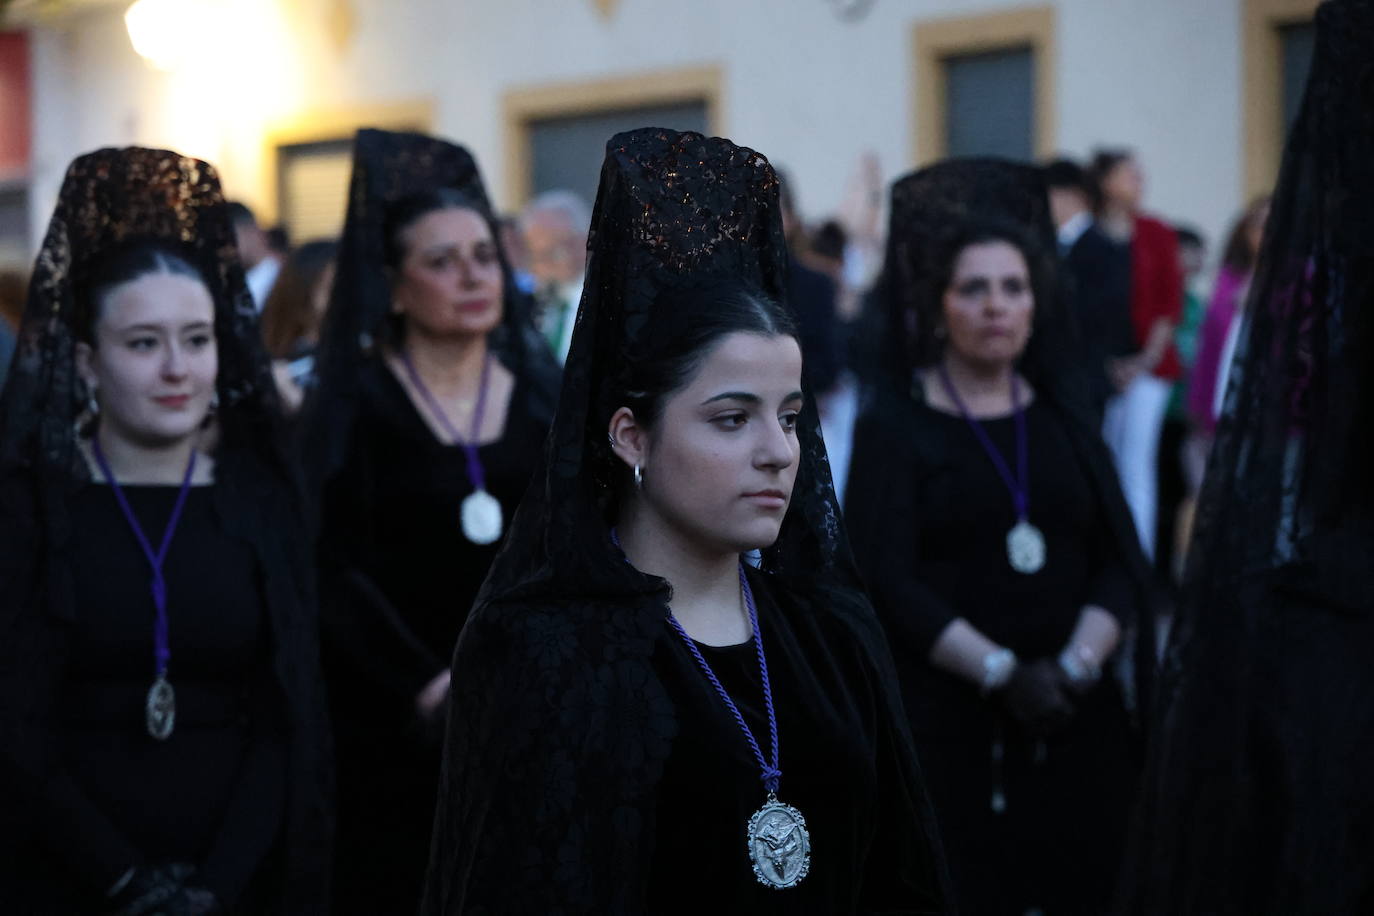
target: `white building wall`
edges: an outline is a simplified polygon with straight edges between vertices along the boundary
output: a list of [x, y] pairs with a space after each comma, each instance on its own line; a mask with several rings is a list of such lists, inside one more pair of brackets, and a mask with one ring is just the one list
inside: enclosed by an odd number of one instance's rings
[[[34, 229], [40, 235], [67, 161], [82, 151], [109, 144], [164, 145], [217, 162], [230, 194], [261, 205], [265, 170], [264, 129], [310, 111], [428, 99], [435, 105], [437, 131], [473, 149], [500, 204], [506, 185], [501, 95], [507, 89], [713, 64], [724, 73], [724, 133], [789, 168], [809, 218], [833, 212], [862, 150], [875, 150], [889, 179], [913, 167], [911, 26], [926, 18], [994, 12], [1018, 5], [992, 0], [878, 0], [869, 15], [857, 23], [842, 22], [823, 0], [622, 0], [608, 22], [589, 0], [353, 0], [357, 27], [352, 42], [341, 52], [328, 36], [324, 18], [334, 0], [230, 0], [255, 37], [244, 40], [229, 23], [209, 41], [196, 37], [197, 59], [174, 75], [153, 71], [130, 48], [119, 3], [37, 31], [35, 43]], [[1215, 240], [1241, 203], [1240, 0], [1052, 0], [1057, 19], [1057, 148], [1080, 157], [1101, 142], [1137, 148], [1149, 177], [1149, 205], [1169, 218], [1197, 224]]]

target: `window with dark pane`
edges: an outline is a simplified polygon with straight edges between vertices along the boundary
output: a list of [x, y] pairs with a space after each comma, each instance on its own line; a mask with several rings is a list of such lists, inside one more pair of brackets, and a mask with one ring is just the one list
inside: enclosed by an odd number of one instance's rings
[[532, 196], [550, 190], [573, 190], [589, 203], [595, 199], [606, 143], [614, 133], [644, 127], [656, 127], [707, 132], [708, 116], [706, 101], [702, 100], [668, 105], [656, 105], [535, 119], [529, 123], [530, 161], [531, 173], [529, 186]]
[[1026, 161], [1034, 158], [1034, 54], [1029, 46], [947, 57], [944, 62], [946, 94], [945, 105], [947, 154], [951, 156], [988, 155]]
[[336, 237], [341, 233], [346, 210], [351, 169], [352, 136], [278, 147], [279, 216], [291, 239], [300, 242], [318, 238]]

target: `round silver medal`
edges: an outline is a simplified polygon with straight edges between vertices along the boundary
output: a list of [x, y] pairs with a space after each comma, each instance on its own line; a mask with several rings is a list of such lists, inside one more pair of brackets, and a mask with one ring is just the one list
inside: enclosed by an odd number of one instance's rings
[[1044, 566], [1046, 559], [1046, 546], [1044, 537], [1041, 531], [1027, 520], [1023, 518], [1007, 533], [1006, 542], [1009, 563], [1016, 572], [1028, 575], [1039, 572]]
[[145, 725], [150, 736], [159, 741], [165, 741], [170, 737], [174, 729], [176, 716], [175, 691], [164, 674], [160, 674], [149, 689], [145, 704]]
[[471, 493], [462, 501], [460, 512], [462, 531], [469, 541], [481, 545], [493, 544], [501, 537], [503, 529], [503, 513], [499, 501], [482, 488]]
[[750, 818], [747, 834], [749, 852], [756, 878], [761, 884], [778, 889], [793, 888], [807, 876], [810, 866], [810, 841], [804, 817], [797, 809], [781, 802], [771, 794], [766, 803]]

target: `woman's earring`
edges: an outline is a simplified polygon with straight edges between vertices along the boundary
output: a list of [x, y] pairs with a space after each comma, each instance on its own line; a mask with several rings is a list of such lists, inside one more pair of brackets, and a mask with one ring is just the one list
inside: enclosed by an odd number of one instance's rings
[[642, 489], [643, 477], [642, 466], [638, 463], [634, 466], [633, 475], [634, 483], [637, 489]]

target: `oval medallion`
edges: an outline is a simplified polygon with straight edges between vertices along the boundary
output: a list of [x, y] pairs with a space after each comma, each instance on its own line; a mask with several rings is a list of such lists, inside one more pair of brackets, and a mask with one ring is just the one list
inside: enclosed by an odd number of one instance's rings
[[778, 889], [792, 888], [806, 877], [810, 866], [810, 841], [804, 817], [797, 809], [770, 797], [763, 807], [750, 818], [747, 834], [749, 851], [755, 875], [760, 883]]
[[498, 500], [481, 488], [466, 496], [461, 505], [460, 516], [462, 531], [469, 541], [476, 544], [485, 545], [494, 543], [501, 537], [503, 529], [503, 517], [502, 508]]
[[175, 699], [175, 690], [163, 674], [158, 676], [148, 692], [145, 704], [145, 725], [150, 736], [159, 741], [166, 741], [174, 730], [176, 714]]
[[1039, 572], [1045, 566], [1046, 554], [1046, 545], [1044, 537], [1039, 529], [1023, 518], [1007, 533], [1006, 542], [1009, 563], [1016, 572], [1028, 575]]

